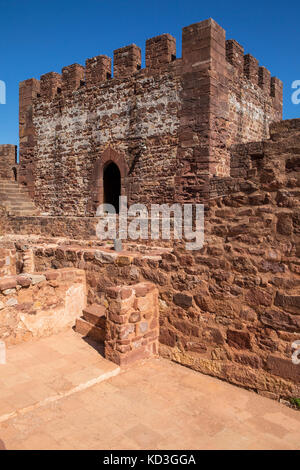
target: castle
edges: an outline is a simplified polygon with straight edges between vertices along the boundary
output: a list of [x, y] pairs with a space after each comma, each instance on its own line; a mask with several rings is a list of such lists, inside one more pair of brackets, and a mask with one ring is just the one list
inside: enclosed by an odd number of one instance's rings
[[[176, 41], [169, 33], [146, 40], [146, 68], [141, 68], [141, 49], [133, 44], [114, 51], [113, 72], [110, 58], [102, 55], [86, 60], [85, 66], [74, 64], [63, 68], [62, 73], [50, 72], [37, 79], [33, 78], [20, 83], [20, 162], [16, 165], [14, 146], [0, 146], [0, 189], [1, 223], [0, 274], [14, 279], [9, 285], [18, 286], [16, 278], [24, 272], [46, 273], [41, 282], [51, 282], [53, 276], [61, 282], [86, 282], [88, 307], [81, 319], [75, 311], [78, 331], [105, 342], [106, 357], [122, 365], [157, 353], [194, 369], [255, 390], [271, 398], [299, 396], [300, 368], [291, 362], [291, 344], [299, 338], [300, 328], [300, 200], [299, 158], [300, 150], [300, 120], [282, 121], [282, 82], [266, 69], [235, 40], [226, 40], [225, 31], [212, 18], [183, 28], [181, 58], [176, 57]], [[129, 203], [204, 203], [206, 210], [205, 245], [201, 250], [187, 253], [181, 243], [127, 243], [122, 253], [116, 253], [107, 245], [99, 243], [95, 233], [97, 207], [103, 202], [109, 202], [117, 208], [119, 195], [126, 195]], [[0, 336], [14, 342], [18, 336], [5, 322], [0, 325]], [[17, 303], [6, 308], [13, 310], [18, 325]], [[26, 330], [26, 338], [36, 334]]]
[[[86, 66], [75, 64], [63, 68], [61, 75], [53, 72], [41, 76], [40, 80], [30, 79], [20, 84], [20, 159], [19, 182], [26, 185], [32, 198], [41, 209], [51, 215], [95, 216], [96, 206], [105, 199], [105, 169], [112, 174], [116, 192], [127, 195], [129, 202], [180, 202], [191, 199], [202, 201], [210, 196], [209, 184], [210, 178], [230, 176], [230, 149], [231, 145], [268, 138], [269, 124], [282, 119], [282, 83], [249, 54], [245, 56], [243, 47], [233, 40], [226, 41], [224, 30], [212, 19], [183, 28], [182, 58], [176, 58], [176, 40], [168, 34], [146, 40], [146, 68], [141, 70], [141, 49], [134, 44], [114, 51], [113, 75], [111, 79], [111, 58], [99, 56], [86, 60]], [[106, 168], [108, 162], [114, 163], [117, 167]]]

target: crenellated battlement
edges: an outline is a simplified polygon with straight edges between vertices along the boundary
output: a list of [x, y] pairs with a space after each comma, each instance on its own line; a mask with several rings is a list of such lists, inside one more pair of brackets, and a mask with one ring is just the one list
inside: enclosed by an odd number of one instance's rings
[[176, 39], [169, 34], [162, 34], [164, 35], [157, 36], [147, 40], [146, 43], [146, 67], [150, 70], [159, 70], [168, 64], [176, 60]]
[[[182, 58], [183, 66], [186, 70], [198, 61], [215, 60], [221, 64], [226, 59], [243, 78], [262, 89], [265, 94], [275, 98], [277, 105], [282, 99], [282, 83], [277, 77], [271, 77], [271, 73], [264, 66], [260, 66], [258, 60], [250, 54], [244, 55], [244, 48], [237, 41], [232, 39], [226, 40], [224, 29], [211, 19], [182, 28]], [[32, 79], [21, 82], [20, 86], [25, 92], [22, 96], [24, 103], [39, 97], [43, 99], [50, 100], [60, 93], [67, 94], [84, 87], [98, 86], [112, 78], [112, 59], [104, 55], [99, 55], [86, 60], [85, 66], [78, 64], [74, 64], [64, 67], [61, 74], [53, 71], [40, 76], [40, 87], [37, 79]], [[141, 69], [142, 55], [140, 47], [133, 44], [115, 50], [113, 60], [113, 79], [123, 79], [143, 73], [149, 74], [163, 72], [169, 65], [178, 60], [176, 56], [176, 39], [169, 34], [163, 34], [146, 40], [145, 57], [146, 69]], [[34, 84], [29, 80], [34, 80]]]
[[[236, 41], [231, 39], [226, 41], [226, 59], [240, 75], [242, 75], [254, 85], [259, 87], [263, 90], [265, 94], [275, 98], [278, 102], [282, 101], [282, 90], [283, 86], [281, 81], [276, 77], [271, 77], [271, 74], [269, 70], [263, 66], [260, 66], [258, 60], [250, 54], [244, 55], [244, 48]], [[274, 86], [275, 82], [277, 86]]]
[[133, 43], [132, 45], [126, 46], [118, 49], [114, 51], [114, 78], [124, 78], [131, 75], [135, 73], [141, 69], [141, 49]]
[[[104, 199], [103, 173], [104, 155], [119, 153], [123, 170], [121, 183], [123, 195], [127, 195], [130, 202], [179, 202], [194, 199], [201, 202], [209, 197], [209, 179], [215, 176], [227, 177], [230, 173], [230, 147], [235, 144], [261, 140], [269, 137], [269, 125], [282, 119], [282, 82], [275, 77], [250, 54], [245, 55], [243, 47], [235, 40], [226, 40], [226, 31], [211, 18], [182, 28], [182, 56], [177, 58], [175, 38], [167, 33], [147, 39], [145, 47], [145, 67], [142, 68], [142, 50], [138, 45], [132, 44], [116, 49], [112, 59], [104, 54], [88, 58], [83, 65], [77, 63], [63, 67], [61, 73], [52, 72], [41, 75], [40, 80], [30, 79], [20, 83], [20, 163], [19, 182], [25, 185], [37, 204], [48, 213], [80, 215], [93, 215], [97, 204]], [[118, 158], [114, 163], [119, 167]]]
[[86, 86], [93, 86], [97, 84], [111, 79], [112, 73], [112, 62], [110, 57], [104, 55], [100, 55], [86, 60], [85, 78]]

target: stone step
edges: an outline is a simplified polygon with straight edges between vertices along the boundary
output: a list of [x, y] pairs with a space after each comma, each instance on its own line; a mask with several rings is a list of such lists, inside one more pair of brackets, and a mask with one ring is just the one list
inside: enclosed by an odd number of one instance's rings
[[30, 211], [34, 211], [38, 212], [37, 208], [33, 205], [34, 206], [26, 205], [26, 206], [21, 204], [17, 205], [12, 205], [8, 204], [6, 205], [8, 210], [21, 211], [25, 210]]
[[23, 190], [25, 191], [19, 190], [21, 189], [17, 187], [15, 188], [0, 188], [0, 194], [3, 195], [21, 195], [25, 194], [28, 195], [27, 191]]
[[23, 211], [19, 212], [15, 211], [12, 212], [7, 214], [11, 217], [31, 217], [38, 216], [39, 214], [39, 212], [34, 213], [33, 211], [27, 211], [29, 212]]
[[0, 200], [1, 202], [11, 206], [20, 206], [35, 207], [33, 203], [30, 202], [32, 201], [26, 201], [23, 199], [24, 200], [19, 199], [21, 200], [10, 200], [2, 201]]
[[0, 195], [3, 196], [23, 196], [25, 193], [27, 196], [27, 193], [19, 191], [20, 190], [14, 189], [4, 191], [0, 190]]
[[0, 195], [0, 201], [6, 201], [17, 202], [21, 201], [26, 202], [32, 202], [29, 200], [24, 196], [21, 196], [21, 194], [18, 198], [14, 197], [7, 196], [5, 197], [1, 197]]
[[39, 214], [39, 210], [29, 196], [27, 188], [19, 185], [16, 181], [6, 179], [2, 179], [0, 182], [0, 203], [6, 210], [10, 216], [26, 216], [37, 215]]
[[100, 328], [105, 328], [106, 316], [106, 309], [105, 307], [98, 304], [94, 304], [87, 306], [83, 311], [83, 319], [92, 324]]
[[38, 211], [28, 210], [11, 210], [7, 209], [8, 215], [11, 216], [19, 216], [17, 217], [24, 216], [34, 216], [39, 215], [39, 213]]
[[35, 207], [28, 207], [20, 205], [16, 206], [12, 206], [8, 204], [8, 205], [5, 206], [7, 211], [16, 212], [23, 212], [21, 213], [28, 212], [32, 212], [30, 213], [37, 211]]
[[[7, 197], [9, 198], [3, 198], [3, 201], [9, 202], [13, 204], [14, 203], [20, 203], [34, 205], [32, 201], [26, 198], [24, 197], [26, 196], [21, 197], [21, 196], [18, 198], [13, 198]], [[1, 198], [0, 200], [2, 200]]]
[[11, 215], [16, 214], [21, 215], [26, 214], [28, 215], [33, 214], [37, 214], [39, 213], [36, 209], [26, 208], [25, 209], [21, 208], [12, 208], [8, 206], [6, 209]]
[[14, 197], [19, 197], [24, 196], [22, 195], [26, 193], [23, 193], [19, 192], [16, 190], [11, 190], [1, 191], [0, 189], [0, 196], [3, 197], [9, 197], [7, 196]]
[[86, 337], [88, 337], [98, 342], [104, 342], [105, 338], [105, 330], [88, 322], [84, 319], [83, 318], [79, 318], [76, 320], [75, 331], [78, 333]]

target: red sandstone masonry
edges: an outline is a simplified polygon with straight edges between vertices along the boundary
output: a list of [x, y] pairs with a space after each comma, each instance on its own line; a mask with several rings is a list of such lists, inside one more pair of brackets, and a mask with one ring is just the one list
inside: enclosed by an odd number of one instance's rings
[[34, 158], [36, 150], [36, 131], [34, 127], [32, 118], [33, 116], [33, 104], [40, 92], [40, 81], [35, 79], [28, 79], [28, 80], [21, 82], [19, 88], [19, 133], [20, 151], [21, 159], [20, 157], [19, 176], [18, 181], [22, 184], [26, 185], [32, 198], [35, 196], [35, 169], [36, 163]]
[[82, 83], [83, 85], [84, 83], [84, 76], [85, 70], [83, 66], [78, 64], [72, 64], [62, 69], [62, 92], [66, 94], [73, 91], [78, 89]]
[[14, 145], [0, 145], [0, 180], [3, 179], [15, 180], [17, 173], [16, 171], [17, 167], [17, 147]]
[[176, 58], [176, 39], [169, 34], [166, 34], [146, 40], [146, 68], [149, 68], [151, 70], [161, 70], [167, 64], [175, 60]]
[[2, 276], [6, 276], [16, 274], [16, 251], [14, 246], [9, 247], [11, 248], [0, 248], [0, 281]]
[[299, 371], [291, 361], [291, 343], [299, 337], [299, 167], [299, 120], [270, 124], [281, 119], [282, 103], [282, 83], [249, 54], [244, 57], [244, 48], [233, 40], [226, 41], [224, 30], [211, 19], [183, 29], [183, 57], [174, 60], [175, 41], [166, 34], [146, 42], [146, 69], [139, 70], [140, 56], [139, 47], [132, 45], [115, 51], [114, 78], [109, 80], [109, 61], [98, 56], [87, 61], [85, 70], [79, 64], [64, 68], [64, 89], [51, 98], [59, 76], [41, 80], [41, 92], [37, 81], [30, 80], [21, 85], [21, 110], [26, 119], [21, 123], [21, 163], [23, 181], [34, 189], [40, 205], [51, 214], [63, 214], [63, 217], [25, 218], [0, 218], [1, 230], [35, 232], [50, 235], [95, 238], [95, 219], [82, 216], [95, 214], [95, 205], [103, 200], [103, 167], [111, 160], [120, 167], [123, 194], [129, 195], [129, 202], [206, 202], [206, 243], [202, 250], [188, 254], [181, 243], [172, 244], [173, 251], [150, 256], [127, 252], [117, 254], [105, 249], [79, 244], [39, 246], [34, 250], [38, 270], [74, 266], [86, 270], [89, 303], [104, 301], [105, 293], [110, 286], [107, 352], [115, 362], [126, 364], [151, 352], [146, 341], [156, 341], [157, 327], [151, 323], [152, 332], [140, 340], [133, 325], [143, 322], [140, 309], [127, 306], [144, 290], [136, 288], [136, 283], [150, 282], [159, 289], [160, 354], [194, 369], [275, 397], [299, 396]]
[[51, 72], [41, 76], [40, 81], [40, 93], [42, 98], [52, 100], [61, 89], [62, 79], [61, 75], [57, 73], [53, 72]]
[[0, 279], [0, 338], [7, 344], [14, 344], [57, 333], [65, 328], [69, 328], [75, 325], [75, 320], [80, 317], [86, 304], [86, 280], [84, 271], [72, 268], [67, 268], [59, 270], [5, 277]]
[[[300, 336], [300, 267], [299, 220], [300, 120], [289, 120], [270, 126], [271, 139], [261, 142], [255, 142], [233, 146], [231, 155], [232, 177], [212, 179], [210, 191], [211, 197], [206, 215], [205, 242], [203, 249], [187, 253], [184, 244], [172, 242], [169, 250], [138, 250], [138, 246], [122, 253], [117, 253], [99, 246], [89, 247], [87, 242], [73, 241], [57, 246], [45, 237], [35, 249], [35, 259], [38, 270], [46, 270], [50, 267], [74, 266], [83, 268], [87, 273], [88, 303], [101, 303], [108, 287], [125, 286], [118, 302], [117, 315], [113, 320], [129, 323], [128, 317], [120, 311], [132, 286], [145, 281], [153, 283], [159, 291], [160, 354], [184, 365], [241, 386], [247, 387], [274, 398], [300, 396], [298, 366], [291, 363], [292, 344]], [[117, 298], [120, 291], [114, 289], [110, 292]]]
[[94, 86], [99, 84], [111, 78], [111, 59], [104, 55], [100, 55], [86, 60], [86, 65], [85, 78], [87, 86]]
[[[20, 181], [27, 186], [41, 209], [49, 213], [82, 216], [95, 214], [95, 200], [91, 200], [91, 194], [95, 194], [95, 186], [101, 186], [101, 181], [95, 182], [94, 168], [99, 168], [100, 179], [103, 171], [105, 153], [108, 149], [125, 159], [127, 171], [122, 180], [122, 193], [128, 196], [130, 202], [177, 202], [193, 200], [201, 202], [209, 198], [209, 179], [215, 175], [223, 177], [229, 176], [230, 145], [268, 137], [270, 123], [281, 119], [282, 103], [282, 83], [275, 78], [249, 54], [243, 56], [243, 48], [234, 40], [225, 41], [225, 32], [212, 18], [183, 28], [182, 58], [176, 58], [175, 39], [167, 33], [146, 41], [146, 69], [141, 69], [141, 49], [133, 44], [114, 51], [114, 78], [111, 80], [111, 60], [105, 55], [87, 59], [85, 67], [75, 64], [63, 68], [62, 76], [52, 72], [41, 77], [41, 82], [33, 79], [20, 83]], [[60, 168], [62, 154], [64, 158], [65, 173]]]
[[133, 74], [138, 71], [141, 67], [141, 49], [134, 44], [118, 49], [114, 51], [114, 78], [124, 78]]
[[136, 285], [117, 287], [113, 287], [107, 290], [106, 294], [108, 302], [106, 324], [105, 347], [105, 357], [121, 366], [126, 366], [136, 361], [154, 356], [158, 354], [158, 338], [159, 334], [158, 311], [158, 289], [152, 284], [148, 282], [144, 282]]

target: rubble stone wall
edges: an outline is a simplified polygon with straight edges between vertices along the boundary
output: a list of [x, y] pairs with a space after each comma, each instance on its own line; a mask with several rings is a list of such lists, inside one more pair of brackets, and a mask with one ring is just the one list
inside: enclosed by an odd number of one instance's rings
[[74, 64], [63, 68], [62, 74], [51, 72], [38, 79], [30, 79], [20, 83], [20, 183], [26, 185], [36, 204], [49, 215], [75, 216], [94, 216], [98, 205], [103, 201], [103, 172], [106, 164], [112, 161], [118, 165], [121, 175], [121, 192], [128, 197], [130, 203], [167, 203], [193, 200], [202, 202], [210, 197], [209, 177], [230, 175], [230, 145], [238, 143], [268, 138], [270, 123], [282, 119], [282, 84], [251, 56], [243, 54], [243, 48], [234, 41], [226, 41], [225, 32], [214, 20], [210, 19], [182, 28], [182, 58], [176, 58], [175, 39], [168, 34], [149, 39], [146, 44], [146, 67], [141, 69], [141, 49], [134, 44], [114, 51], [113, 79], [110, 58], [103, 55], [87, 59], [85, 66]]
[[16, 159], [17, 155], [17, 147], [14, 145], [5, 144], [0, 146], [0, 179], [6, 179], [15, 180], [17, 176], [17, 167], [18, 167]]
[[214, 178], [210, 185], [213, 197], [207, 206], [205, 228], [205, 246], [199, 251], [186, 251], [184, 243], [176, 243], [171, 247], [152, 251], [115, 253], [94, 247], [66, 246], [43, 246], [35, 248], [35, 258], [39, 270], [65, 266], [75, 266], [86, 270], [90, 303], [103, 301], [107, 289], [114, 286], [134, 284], [147, 281], [156, 285], [159, 291], [160, 354], [197, 370], [258, 391], [273, 398], [299, 396], [299, 366], [292, 363], [292, 343], [300, 338], [300, 178], [300, 120], [291, 120], [272, 125], [270, 139], [263, 142], [236, 145], [232, 149], [232, 177]]
[[22, 274], [15, 276], [0, 277], [0, 339], [9, 345], [42, 337], [57, 333], [67, 327], [74, 326], [76, 318], [80, 317], [86, 304], [86, 283], [84, 271], [72, 268], [66, 269], [46, 271], [42, 273]]
[[210, 201], [205, 224], [205, 247], [199, 252], [186, 252], [183, 247], [163, 256], [164, 260], [156, 274], [169, 273], [170, 279], [160, 290], [160, 329], [161, 355], [205, 373], [219, 377], [230, 382], [256, 390], [273, 398], [281, 396], [300, 396], [300, 366], [292, 363], [293, 342], [300, 339], [300, 126], [300, 120], [290, 120], [271, 126], [271, 138], [263, 142], [235, 146], [232, 150], [232, 173], [236, 178], [217, 179], [212, 187], [215, 198]]
[[15, 247], [13, 243], [5, 243], [5, 245], [0, 247], [0, 280], [2, 276], [7, 276], [16, 274], [16, 251]]
[[109, 288], [106, 292], [107, 306], [105, 346], [105, 357], [122, 366], [126, 366], [136, 361], [158, 355], [159, 321], [158, 290], [151, 282], [145, 282], [129, 286], [121, 286]]

